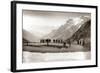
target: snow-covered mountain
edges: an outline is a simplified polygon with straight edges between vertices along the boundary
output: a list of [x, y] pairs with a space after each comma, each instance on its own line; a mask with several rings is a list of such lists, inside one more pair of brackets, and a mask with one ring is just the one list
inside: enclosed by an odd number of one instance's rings
[[43, 38], [46, 38], [57, 39], [61, 39], [65, 40], [71, 37], [82, 25], [90, 19], [90, 18], [82, 16], [81, 17], [71, 18], [63, 25], [58, 28], [58, 29], [51, 31], [51, 33], [50, 33]]

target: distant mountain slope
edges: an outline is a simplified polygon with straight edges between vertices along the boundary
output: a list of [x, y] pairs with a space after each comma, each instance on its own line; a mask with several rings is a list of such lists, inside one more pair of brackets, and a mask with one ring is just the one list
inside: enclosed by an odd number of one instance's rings
[[[83, 24], [80, 28], [80, 29], [77, 30], [69, 39], [70, 39], [74, 41], [79, 41], [77, 40], [83, 39], [82, 43], [84, 40], [84, 45], [83, 46], [90, 50], [91, 48], [91, 20], [89, 20]], [[67, 40], [68, 40], [68, 39], [67, 38]]]
[[82, 38], [87, 38], [85, 37], [89, 38], [90, 38], [91, 31], [90, 33], [91, 29], [90, 26], [91, 28], [91, 20], [89, 20], [83, 24], [72, 36], [73, 37], [69, 37], [71, 38], [69, 39], [78, 40]]
[[25, 43], [30, 42], [24, 38], [23, 39], [24, 44]]
[[50, 33], [42, 37], [45, 38], [49, 38], [53, 37], [57, 30], [52, 30]]
[[23, 29], [23, 36], [22, 34], [24, 41], [32, 42], [36, 42], [39, 41], [38, 37], [34, 36], [34, 34], [27, 31]]
[[[62, 39], [65, 40], [71, 37], [86, 22], [90, 19], [86, 17], [77, 17], [76, 19], [74, 18], [74, 19], [69, 19], [65, 24], [59, 27], [57, 30], [54, 31], [54, 30], [50, 33], [47, 35], [47, 38], [51, 38], [51, 39]], [[46, 38], [46, 37], [45, 38]]]

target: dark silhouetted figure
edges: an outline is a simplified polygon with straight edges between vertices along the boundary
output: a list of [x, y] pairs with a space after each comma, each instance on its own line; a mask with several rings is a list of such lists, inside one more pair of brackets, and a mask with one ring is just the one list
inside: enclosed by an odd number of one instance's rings
[[71, 46], [71, 40], [70, 39], [66, 42], [68, 42], [70, 48]]
[[83, 45], [82, 43], [83, 47], [85, 45], [85, 41], [83, 39]]
[[77, 40], [77, 44], [79, 45], [79, 40]]
[[54, 38], [53, 43], [55, 43], [56, 42]]
[[49, 46], [49, 44], [51, 41], [51, 39], [47, 39], [45, 40], [47, 44], [47, 46]]
[[63, 47], [66, 47], [66, 42], [63, 42]]

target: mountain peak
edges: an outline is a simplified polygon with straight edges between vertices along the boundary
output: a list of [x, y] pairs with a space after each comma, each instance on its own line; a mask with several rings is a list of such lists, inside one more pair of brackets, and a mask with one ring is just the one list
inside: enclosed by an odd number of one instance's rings
[[[76, 17], [73, 18], [69, 18], [66, 22], [66, 23], [62, 25], [56, 30], [51, 30], [53, 31], [49, 34], [47, 36], [52, 39], [61, 39], [65, 40], [72, 36], [85, 22], [89, 20], [89, 18], [84, 16], [81, 16], [79, 17], [74, 18]], [[46, 37], [45, 36], [45, 38], [46, 38]]]

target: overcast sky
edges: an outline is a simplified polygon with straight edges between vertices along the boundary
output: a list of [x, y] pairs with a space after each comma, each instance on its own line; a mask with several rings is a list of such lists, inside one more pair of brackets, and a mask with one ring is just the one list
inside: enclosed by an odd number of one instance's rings
[[[62, 25], [64, 25], [69, 18], [75, 18], [76, 19], [80, 17], [81, 16], [86, 16], [90, 17], [90, 14], [88, 13], [75, 13], [69, 12], [71, 13], [67, 12], [55, 12], [41, 11], [37, 11], [27, 10], [23, 10], [23, 29], [28, 31], [32, 33], [37, 36], [41, 37], [49, 33], [53, 30], [57, 29], [58, 28]], [[78, 20], [74, 21], [77, 22], [78, 22]]]

